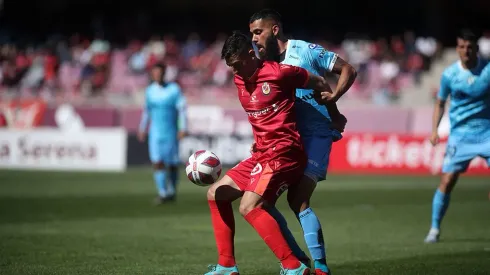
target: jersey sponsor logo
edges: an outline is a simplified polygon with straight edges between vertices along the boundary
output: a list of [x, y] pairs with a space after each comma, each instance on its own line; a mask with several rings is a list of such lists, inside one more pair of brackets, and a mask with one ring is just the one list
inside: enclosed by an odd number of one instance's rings
[[327, 50], [324, 49], [320, 52], [319, 57], [320, 58], [324, 58], [325, 53], [326, 55]]
[[262, 91], [264, 95], [268, 95], [270, 92], [270, 85], [266, 82], [265, 81], [262, 85]]
[[318, 45], [314, 44], [309, 44], [308, 47], [309, 49], [313, 49], [317, 48]]
[[256, 118], [259, 116], [267, 114], [272, 111], [275, 112], [278, 110], [278, 106], [275, 102], [272, 106], [269, 106], [263, 109], [256, 111], [251, 112], [247, 112], [248, 116], [250, 116]]
[[250, 174], [251, 175], [253, 176], [258, 174], [262, 172], [262, 165], [259, 163], [257, 163], [257, 164], [252, 170]]

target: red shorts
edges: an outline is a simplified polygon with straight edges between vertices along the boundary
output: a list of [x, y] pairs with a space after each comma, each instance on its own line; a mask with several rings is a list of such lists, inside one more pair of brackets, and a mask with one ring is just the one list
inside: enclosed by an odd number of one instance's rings
[[241, 191], [248, 191], [253, 192], [261, 196], [269, 203], [274, 204], [283, 192], [290, 186], [298, 183], [302, 176], [305, 168], [307, 159], [305, 153], [300, 149], [294, 149], [272, 150], [262, 153], [253, 153], [252, 156], [244, 160], [227, 172], [227, 175], [237, 184]]

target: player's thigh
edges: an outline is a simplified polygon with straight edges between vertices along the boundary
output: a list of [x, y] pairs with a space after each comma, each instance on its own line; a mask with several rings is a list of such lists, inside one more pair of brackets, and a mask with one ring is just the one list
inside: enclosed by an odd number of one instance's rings
[[154, 165], [159, 165], [163, 166], [164, 154], [164, 152], [162, 148], [162, 141], [157, 138], [153, 137], [149, 137], [148, 142], [148, 147], [150, 160]]
[[271, 166], [275, 160], [270, 162], [260, 163], [256, 164], [258, 168], [254, 169], [255, 173], [253, 171], [251, 182], [244, 191], [249, 191], [255, 193], [260, 196], [270, 205], [274, 205], [283, 192], [287, 190], [289, 186], [297, 184], [301, 178], [305, 166], [301, 163], [295, 163], [294, 160], [290, 160], [289, 167], [286, 169], [280, 169], [273, 170]]
[[244, 217], [254, 209], [258, 207], [262, 207], [264, 205], [265, 201], [263, 197], [256, 193], [249, 191], [245, 191], [242, 198], [240, 202], [239, 211]]
[[478, 156], [477, 148], [474, 144], [466, 142], [462, 142], [455, 138], [450, 137], [447, 144], [443, 162], [442, 173], [462, 173], [466, 171], [472, 159]]
[[237, 199], [243, 195], [243, 193], [235, 182], [229, 176], [225, 175], [219, 180], [210, 186], [207, 193], [207, 200], [228, 201], [233, 201]]
[[180, 164], [179, 153], [179, 144], [176, 142], [171, 141], [163, 144], [161, 149], [162, 151], [162, 155], [163, 161], [167, 167], [174, 167], [179, 165]]
[[480, 151], [478, 155], [484, 159], [485, 159], [489, 168], [490, 168], [490, 139], [482, 143], [479, 149], [481, 149], [478, 151]]
[[303, 145], [307, 155], [308, 159], [307, 165], [303, 173], [315, 181], [320, 181], [324, 180], [326, 175], [329, 163], [330, 158], [330, 154], [332, 146], [332, 136], [302, 136]]
[[213, 200], [235, 200], [243, 195], [243, 191], [250, 181], [250, 174], [255, 164], [252, 158], [249, 158], [244, 160], [228, 171], [225, 176], [211, 186], [208, 190], [208, 199]]
[[299, 184], [295, 184], [290, 186], [288, 191], [287, 196], [288, 203], [293, 212], [298, 213], [304, 210], [309, 207], [311, 197], [317, 185], [317, 181], [313, 179], [306, 175], [303, 175], [300, 180]]

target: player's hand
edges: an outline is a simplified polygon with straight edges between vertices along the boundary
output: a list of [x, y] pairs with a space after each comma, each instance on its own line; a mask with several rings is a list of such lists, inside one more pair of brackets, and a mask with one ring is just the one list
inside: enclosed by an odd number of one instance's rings
[[183, 131], [179, 131], [178, 134], [178, 139], [180, 140], [187, 136], [187, 132]]
[[339, 115], [332, 117], [332, 124], [331, 128], [332, 128], [342, 133], [344, 132], [346, 124], [347, 124], [347, 119], [343, 114], [339, 114]]
[[146, 132], [142, 131], [141, 131], [137, 133], [137, 137], [140, 142], [144, 142], [146, 138]]
[[437, 132], [436, 132], [432, 133], [432, 134], [430, 138], [430, 141], [433, 146], [437, 145], [439, 142], [439, 136]]
[[334, 93], [329, 91], [313, 91], [313, 97], [318, 104], [323, 105], [327, 104], [328, 103], [333, 103], [337, 101], [338, 100], [338, 96]]
[[256, 150], [256, 144], [257, 143], [253, 142], [250, 148], [250, 153], [253, 154]]

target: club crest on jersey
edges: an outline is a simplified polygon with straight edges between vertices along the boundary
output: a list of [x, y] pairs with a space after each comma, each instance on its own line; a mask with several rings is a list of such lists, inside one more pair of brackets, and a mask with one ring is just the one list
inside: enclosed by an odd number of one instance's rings
[[259, 163], [257, 163], [257, 164], [253, 169], [250, 174], [253, 176], [254, 175], [256, 175], [262, 172], [262, 165]]
[[266, 82], [265, 81], [262, 85], [262, 91], [264, 95], [268, 95], [270, 92], [270, 85]]

